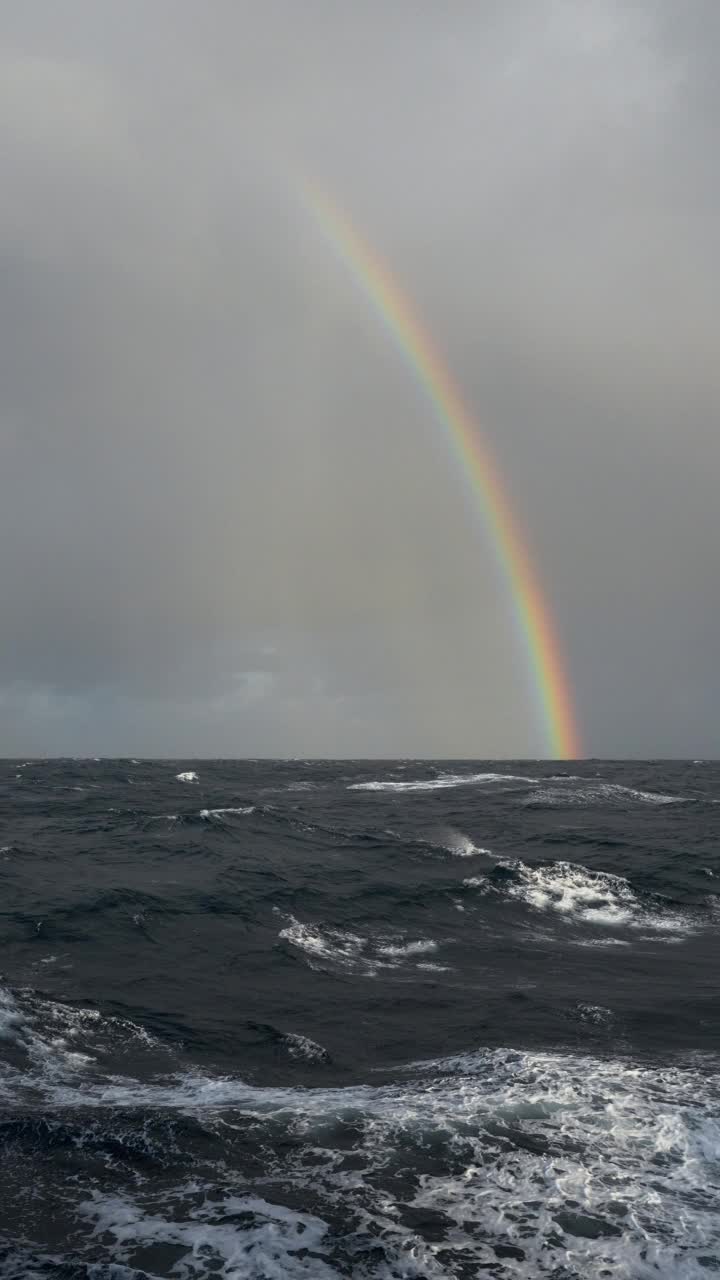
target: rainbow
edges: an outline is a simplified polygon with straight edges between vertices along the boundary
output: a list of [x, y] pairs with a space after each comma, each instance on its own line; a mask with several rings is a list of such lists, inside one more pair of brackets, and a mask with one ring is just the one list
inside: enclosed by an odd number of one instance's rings
[[325, 191], [313, 182], [303, 181], [301, 189], [304, 204], [375, 309], [417, 381], [429, 399], [469, 485], [474, 507], [479, 510], [494, 547], [497, 561], [509, 591], [515, 621], [526, 660], [549, 755], [558, 759], [576, 759], [582, 754], [571, 689], [552, 616], [492, 452], [467, 407], [441, 353], [430, 338], [412, 304], [388, 269]]

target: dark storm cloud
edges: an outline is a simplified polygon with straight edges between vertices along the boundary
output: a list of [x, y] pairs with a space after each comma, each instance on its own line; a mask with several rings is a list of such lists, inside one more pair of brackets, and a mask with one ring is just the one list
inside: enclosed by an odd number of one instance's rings
[[296, 175], [315, 174], [337, 195], [413, 294], [491, 439], [527, 531], [568, 652], [588, 752], [709, 753], [717, 748], [719, 614], [716, 581], [718, 93], [712, 60], [720, 24], [714, 4], [524, 2], [497, 4], [366, 3], [38, 3], [0, 6], [0, 155], [4, 191], [0, 217], [0, 579], [4, 595], [0, 675], [6, 751], [529, 754], [544, 749], [508, 607], [480, 521], [464, 500], [459, 469], [404, 365], [300, 205]]

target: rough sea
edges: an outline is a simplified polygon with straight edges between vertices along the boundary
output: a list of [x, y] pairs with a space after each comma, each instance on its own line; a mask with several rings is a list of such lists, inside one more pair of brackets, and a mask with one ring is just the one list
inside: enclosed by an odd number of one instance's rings
[[6, 1280], [312, 1280], [477, 1277], [567, 1280], [707, 1280], [720, 1270], [720, 767], [717, 763], [359, 762], [269, 761], [0, 761], [2, 926], [0, 976], [0, 1275]]

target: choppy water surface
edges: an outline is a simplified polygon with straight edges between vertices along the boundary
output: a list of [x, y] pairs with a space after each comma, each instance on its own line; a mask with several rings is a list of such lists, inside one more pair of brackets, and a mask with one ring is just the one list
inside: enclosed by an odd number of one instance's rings
[[13, 1279], [97, 1280], [454, 1277], [690, 1280], [720, 1271], [720, 1006], [718, 999], [720, 765], [712, 763], [360, 762], [104, 761], [0, 761], [2, 924], [0, 1018], [0, 1275]]

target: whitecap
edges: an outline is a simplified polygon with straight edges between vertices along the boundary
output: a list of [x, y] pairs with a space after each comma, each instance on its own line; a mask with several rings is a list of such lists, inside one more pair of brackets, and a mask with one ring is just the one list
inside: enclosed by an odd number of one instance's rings
[[199, 816], [205, 820], [230, 814], [237, 815], [247, 815], [255, 812], [255, 806], [251, 805], [249, 806], [227, 807], [223, 807], [211, 809], [205, 808], [200, 811]]
[[465, 887], [514, 899], [539, 912], [554, 912], [571, 923], [618, 930], [643, 928], [679, 937], [695, 931], [697, 923], [690, 915], [666, 908], [656, 901], [642, 901], [624, 877], [565, 861], [528, 865], [518, 859], [497, 862], [493, 872], [503, 872], [502, 879], [495, 875], [470, 877], [462, 881]]
[[481, 846], [475, 845], [471, 838], [462, 832], [450, 830], [446, 833], [443, 847], [454, 856], [464, 858], [483, 855], [492, 856], [491, 850]]
[[666, 805], [687, 803], [688, 797], [651, 792], [607, 782], [600, 782], [581, 787], [541, 787], [524, 797], [520, 802], [523, 806], [532, 808], [553, 807], [585, 807], [599, 804], [619, 806], [634, 803], [653, 805]]
[[573, 1016], [577, 1017], [582, 1022], [597, 1026], [606, 1026], [610, 1024], [614, 1021], [614, 1015], [611, 1009], [604, 1006], [584, 1003], [580, 1002], [572, 1011]]
[[590, 924], [613, 928], [626, 926], [651, 928], [655, 930], [685, 933], [693, 931], [693, 923], [686, 915], [650, 908], [639, 899], [625, 878], [605, 872], [592, 871], [581, 865], [562, 861], [547, 866], [529, 867], [521, 864], [520, 881], [509, 886], [508, 892], [543, 910], [552, 909]]
[[195, 783], [199, 780], [197, 772], [192, 771], [185, 771], [177, 774], [176, 779], [181, 782], [186, 783]]
[[329, 962], [344, 967], [356, 967], [364, 962], [371, 970], [375, 968], [364, 958], [369, 939], [359, 935], [333, 928], [326, 928], [304, 923], [290, 916], [289, 923], [279, 932], [278, 936], [305, 954], [309, 959], [311, 967], [315, 967], [315, 963]]
[[434, 778], [409, 781], [379, 780], [349, 784], [348, 790], [400, 792], [430, 791], [474, 784], [478, 785], [509, 781], [516, 781], [526, 783], [534, 783], [538, 779], [511, 775], [485, 772], [468, 775], [457, 775], [453, 774], [443, 775]]
[[416, 957], [436, 951], [438, 945], [433, 939], [420, 939], [410, 940], [393, 937], [372, 938], [330, 926], [304, 923], [291, 916], [287, 925], [277, 935], [304, 954], [311, 968], [339, 968], [368, 977], [375, 977], [379, 971], [397, 968]]
[[380, 945], [377, 949], [380, 955], [391, 957], [405, 957], [437, 951], [437, 943], [432, 940], [418, 940], [405, 943]]
[[326, 1062], [330, 1059], [327, 1051], [322, 1045], [308, 1037], [297, 1033], [283, 1033], [282, 1038], [291, 1057], [296, 1059], [300, 1058], [309, 1061]]
[[[21, 1091], [43, 1085], [45, 1089], [70, 1085], [76, 1076], [101, 1056], [112, 1042], [124, 1046], [132, 1042], [154, 1048], [156, 1043], [144, 1028], [126, 1019], [115, 1017], [102, 1017], [97, 1009], [72, 1006], [24, 992], [20, 995], [0, 987], [0, 1039], [12, 1041], [25, 1055], [31, 1070], [25, 1069], [18, 1074], [18, 1083]], [[41, 963], [54, 963], [58, 956], [47, 956]], [[11, 1077], [6, 1074], [6, 1084]]]
[[626, 947], [630, 945], [629, 940], [610, 937], [601, 937], [599, 938], [585, 938], [576, 940], [576, 945], [584, 947], [604, 947], [617, 946]]

